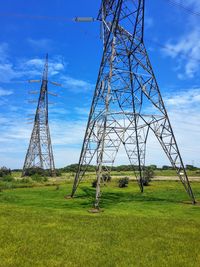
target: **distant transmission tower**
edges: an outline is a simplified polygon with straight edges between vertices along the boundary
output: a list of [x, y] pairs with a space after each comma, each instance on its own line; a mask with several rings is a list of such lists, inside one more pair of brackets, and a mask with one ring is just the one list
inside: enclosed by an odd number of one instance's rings
[[[77, 172], [75, 178], [71, 196], [73, 197], [75, 192], [89, 165], [96, 154], [97, 164], [97, 181], [95, 207], [98, 208], [100, 199], [100, 184], [102, 179], [102, 175], [110, 172], [121, 144], [125, 149], [126, 153], [131, 164], [141, 191], [143, 191], [143, 175], [145, 164], [146, 145], [149, 132], [153, 132], [177, 173], [185, 189], [194, 204], [195, 200], [179, 150], [160, 91], [144, 44], [143, 36], [144, 32], [144, 12], [145, 0], [103, 0], [98, 18], [102, 23], [102, 30], [104, 50], [95, 91], [90, 112]], [[136, 166], [139, 171], [135, 171]]]
[[46, 60], [42, 78], [42, 81], [38, 103], [34, 120], [34, 124], [28, 149], [25, 160], [23, 169], [22, 176], [25, 176], [28, 170], [34, 168], [38, 168], [45, 169], [49, 171], [51, 176], [55, 176], [55, 167], [52, 147], [48, 119], [48, 55], [46, 55]]

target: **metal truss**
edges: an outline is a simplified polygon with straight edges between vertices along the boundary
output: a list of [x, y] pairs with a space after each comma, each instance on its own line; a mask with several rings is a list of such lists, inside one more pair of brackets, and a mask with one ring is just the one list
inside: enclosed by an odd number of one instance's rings
[[[148, 137], [149, 131], [153, 131], [160, 144], [178, 175], [185, 189], [194, 204], [195, 200], [183, 163], [164, 103], [143, 41], [144, 29], [144, 0], [103, 0], [98, 18], [102, 23], [102, 32], [104, 49], [98, 77], [90, 112], [87, 126], [82, 148], [77, 172], [75, 178], [71, 196], [72, 198], [89, 165], [97, 154], [97, 182], [95, 207], [98, 208], [101, 194], [100, 189], [100, 185], [103, 173], [111, 170], [120, 146], [124, 146], [125, 150], [137, 179], [140, 190], [143, 191], [143, 175], [145, 164], [146, 144]], [[138, 166], [139, 171], [134, 170], [134, 166]]]
[[42, 82], [40, 92], [39, 98], [34, 121], [34, 126], [32, 132], [30, 141], [23, 168], [22, 176], [25, 176], [28, 169], [33, 168], [39, 168], [49, 170], [51, 176], [55, 176], [55, 167], [52, 147], [48, 119], [48, 55], [47, 55], [44, 69], [42, 78]]

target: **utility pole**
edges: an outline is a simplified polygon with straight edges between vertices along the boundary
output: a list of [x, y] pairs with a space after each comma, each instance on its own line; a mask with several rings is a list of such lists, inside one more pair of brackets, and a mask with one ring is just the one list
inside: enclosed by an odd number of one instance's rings
[[73, 197], [89, 165], [96, 156], [97, 174], [97, 184], [96, 191], [95, 208], [99, 209], [99, 203], [101, 194], [100, 187], [103, 174], [110, 172], [120, 147], [123, 146], [136, 177], [141, 192], [143, 192], [143, 176], [145, 164], [146, 146], [148, 138], [149, 132], [152, 131], [169, 159], [192, 202], [195, 203], [195, 199], [188, 178], [165, 106], [144, 43], [144, 18], [145, 0], [102, 0], [101, 8], [99, 12], [98, 20], [102, 22], [103, 50], [103, 54], [86, 130], [79, 161], [78, 169], [74, 181], [71, 197]]
[[[34, 121], [34, 126], [32, 132], [30, 141], [23, 168], [22, 176], [25, 176], [29, 169], [35, 168], [39, 168], [44, 170], [48, 170], [51, 176], [56, 176], [54, 160], [50, 134], [48, 118], [48, 93], [49, 95], [48, 88], [48, 54], [47, 54], [42, 78], [42, 82], [36, 111]], [[33, 80], [31, 82], [39, 82]]]

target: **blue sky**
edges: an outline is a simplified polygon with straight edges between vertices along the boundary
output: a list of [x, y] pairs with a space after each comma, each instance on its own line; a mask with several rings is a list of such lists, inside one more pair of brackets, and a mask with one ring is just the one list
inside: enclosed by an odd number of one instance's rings
[[[63, 84], [63, 88], [49, 86], [50, 92], [57, 92], [59, 96], [55, 98], [51, 97], [50, 102], [55, 102], [50, 108], [50, 126], [56, 166], [61, 167], [77, 162], [87, 121], [87, 117], [96, 80], [102, 53], [102, 43], [99, 37], [100, 27], [99, 22], [81, 24], [73, 22], [72, 18], [79, 16], [91, 16], [96, 17], [100, 6], [100, 0], [76, 0], [70, 1], [60, 0], [26, 1], [0, 0], [1, 7], [0, 16], [1, 33], [0, 38], [0, 123], [1, 127], [0, 136], [0, 164], [13, 168], [22, 168], [32, 128], [32, 124], [27, 124], [28, 114], [33, 114], [36, 106], [26, 101], [34, 97], [28, 94], [28, 90], [39, 90], [39, 84], [28, 84], [28, 79], [40, 79], [43, 68], [45, 54], [49, 52], [50, 68], [50, 80], [59, 82]], [[199, 112], [200, 108], [200, 28], [199, 24], [200, 16], [191, 15], [182, 9], [170, 4], [168, 0], [146, 0], [145, 29], [145, 43], [166, 105], [185, 164], [194, 164], [200, 166], [199, 155], [200, 116]], [[147, 164], [165, 165], [169, 163], [156, 141], [151, 137], [148, 146]], [[191, 9], [200, 12], [200, 1], [190, 0], [175, 0]], [[116, 164], [128, 163], [126, 156], [122, 151], [117, 159]]]

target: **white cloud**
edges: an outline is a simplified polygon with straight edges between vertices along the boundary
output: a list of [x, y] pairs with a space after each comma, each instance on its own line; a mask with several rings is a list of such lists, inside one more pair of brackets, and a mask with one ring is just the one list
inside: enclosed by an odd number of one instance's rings
[[[3, 43], [4, 44], [0, 44], [0, 78], [1, 82], [6, 83], [16, 82], [20, 80], [18, 79], [24, 80], [33, 79], [37, 77], [41, 77], [43, 71], [45, 60], [44, 58], [18, 59], [13, 63], [9, 58], [8, 49], [8, 45]], [[70, 75], [64, 75], [63, 73], [66, 69], [67, 64], [64, 60], [62, 56], [57, 55], [49, 59], [49, 67], [48, 65], [50, 79], [54, 76], [58, 76], [57, 81], [61, 83], [64, 87], [75, 93], [86, 92], [90, 91], [90, 90], [94, 89], [94, 85], [87, 81], [69, 76]]]
[[6, 90], [0, 87], [0, 97], [4, 96], [8, 96], [13, 94], [13, 91], [9, 90]]
[[[4, 83], [8, 83], [16, 79], [21, 79], [25, 78], [28, 79], [33, 78], [36, 76], [41, 76], [44, 66], [45, 58], [19, 59], [15, 62], [11, 60], [9, 54], [9, 47], [7, 43], [0, 43], [0, 81]], [[63, 59], [59, 56], [53, 56], [55, 57], [49, 59], [49, 74], [50, 76], [54, 76], [60, 74], [64, 69], [64, 63]]]
[[[177, 61], [176, 65], [174, 69], [177, 73], [177, 77], [182, 80], [194, 78], [198, 73], [200, 69], [199, 65], [200, 59], [200, 33], [199, 20], [199, 16], [196, 16], [189, 11], [200, 12], [200, 1], [192, 0], [186, 0], [184, 1], [180, 0], [176, 0], [177, 4], [183, 7], [185, 7], [185, 11], [182, 10], [183, 16], [183, 22], [180, 27], [181, 27], [181, 32], [179, 29], [180, 35], [175, 36], [174, 40], [169, 40], [165, 45], [167, 49], [162, 49], [165, 55], [169, 56]], [[186, 12], [188, 9], [189, 13]]]
[[69, 76], [64, 76], [62, 77], [62, 81], [63, 87], [65, 87], [69, 89], [69, 90], [74, 92], [76, 93], [83, 92], [81, 93], [86, 92], [87, 92], [93, 89], [94, 89], [94, 85], [89, 82], [79, 79], [76, 79]]
[[[34, 72], [41, 75], [41, 70], [43, 70], [45, 61], [43, 60], [45, 59], [36, 58], [32, 58], [34, 59], [26, 60], [22, 61], [20, 64], [21, 68], [28, 72], [29, 73]], [[48, 65], [49, 75], [52, 76], [59, 74], [60, 72], [64, 70], [64, 65], [56, 60], [50, 60]]]
[[194, 108], [195, 103], [196, 104], [200, 105], [200, 89], [196, 89], [198, 88], [195, 89], [185, 90], [178, 92], [174, 93], [174, 94], [172, 97], [171, 95], [167, 97], [166, 97], [165, 101], [168, 106], [175, 106], [183, 108], [184, 107], [188, 108], [188, 106], [192, 108]]
[[44, 67], [44, 59], [34, 58], [35, 59], [31, 59], [26, 61], [22, 63], [20, 63], [28, 67], [41, 68], [43, 65]]
[[194, 30], [187, 34], [182, 36], [178, 41], [174, 42], [169, 42], [165, 45], [167, 49], [162, 49], [166, 55], [167, 55], [174, 59], [178, 59], [179, 63], [178, 69], [183, 69], [183, 71], [178, 73], [178, 77], [181, 79], [189, 78], [193, 78], [199, 71], [200, 55], [200, 28], [195, 28]]
[[200, 167], [199, 154], [199, 147], [200, 125], [199, 123], [200, 119], [199, 107], [200, 105], [200, 88], [196, 88], [194, 89], [192, 88], [187, 90], [180, 90], [173, 94], [169, 95], [164, 98], [169, 115], [173, 128], [179, 147], [181, 153], [183, 157], [185, 164], [192, 164], [192, 162]]
[[17, 73], [17, 72], [14, 71], [13, 66], [12, 64], [8, 63], [6, 64], [0, 64], [0, 78], [1, 82], [7, 82], [11, 80], [12, 79], [17, 78], [19, 77]]

